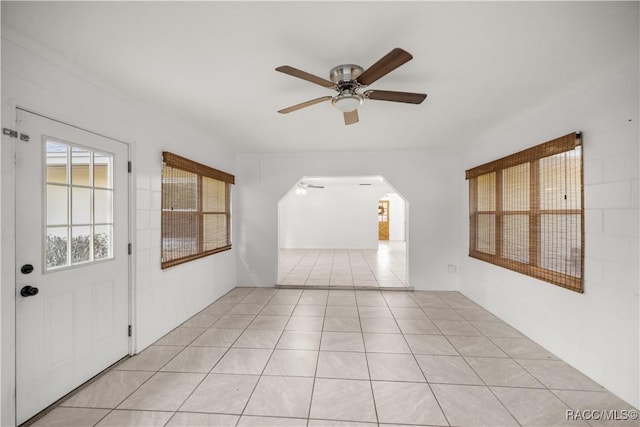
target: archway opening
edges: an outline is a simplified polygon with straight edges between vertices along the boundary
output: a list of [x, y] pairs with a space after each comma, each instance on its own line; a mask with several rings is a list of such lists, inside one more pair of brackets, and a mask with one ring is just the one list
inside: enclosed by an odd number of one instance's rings
[[292, 185], [278, 203], [278, 286], [333, 289], [347, 288], [366, 289], [410, 289], [407, 272], [408, 202], [383, 176], [304, 176]]

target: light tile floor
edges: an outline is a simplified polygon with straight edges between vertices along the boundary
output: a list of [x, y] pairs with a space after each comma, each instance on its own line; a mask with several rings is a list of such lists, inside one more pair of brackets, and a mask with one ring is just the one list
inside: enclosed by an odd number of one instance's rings
[[380, 241], [378, 250], [343, 250], [283, 249], [279, 250], [278, 283], [281, 287], [291, 286], [296, 287], [380, 288], [406, 288], [406, 243], [402, 241]]
[[637, 425], [637, 421], [610, 423], [566, 420], [566, 410], [600, 409], [633, 410], [627, 404], [458, 292], [402, 292], [366, 290], [304, 290], [265, 288], [236, 288], [139, 354], [122, 362], [76, 392], [32, 425], [39, 426], [309, 426], [470, 426]]

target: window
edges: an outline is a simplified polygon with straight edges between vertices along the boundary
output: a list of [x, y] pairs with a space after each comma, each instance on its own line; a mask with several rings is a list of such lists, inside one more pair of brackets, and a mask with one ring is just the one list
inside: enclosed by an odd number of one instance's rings
[[579, 292], [583, 292], [584, 240], [583, 192], [582, 177], [582, 142], [580, 134], [573, 133], [466, 171], [466, 177], [469, 181], [470, 221], [470, 256], [488, 262]]
[[45, 242], [47, 271], [73, 265], [113, 258], [113, 207], [114, 202], [113, 175], [113, 155], [104, 153], [46, 138], [45, 142], [46, 218], [46, 233]]
[[166, 268], [226, 250], [231, 249], [230, 185], [234, 183], [234, 176], [167, 152], [163, 152], [162, 191], [162, 253], [161, 268]]

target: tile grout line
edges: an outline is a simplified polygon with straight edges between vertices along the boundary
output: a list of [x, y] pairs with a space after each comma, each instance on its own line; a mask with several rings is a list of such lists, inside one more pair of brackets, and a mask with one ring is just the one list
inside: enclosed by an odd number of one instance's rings
[[330, 291], [327, 291], [327, 296], [323, 318], [320, 334], [320, 341], [318, 345], [318, 353], [316, 361], [316, 365], [314, 373], [313, 381], [309, 405], [309, 409], [307, 415], [307, 425], [309, 424], [311, 417], [311, 413], [313, 402], [313, 398], [315, 391], [315, 387], [317, 376], [319, 363], [320, 353], [322, 350], [322, 342], [324, 334], [324, 325], [326, 317], [327, 307], [328, 309], [329, 301]]
[[[210, 369], [196, 386], [189, 394], [185, 400], [181, 403], [175, 413], [181, 412], [180, 410], [188, 400], [192, 397], [195, 392], [205, 380], [212, 372], [218, 364], [229, 352], [240, 337], [248, 328], [250, 324], [254, 321], [258, 314], [253, 315], [253, 319], [247, 325], [228, 347], [220, 357], [213, 365]], [[254, 289], [237, 302], [231, 307], [217, 320], [210, 326], [212, 326], [223, 317], [243, 300], [257, 290], [259, 288], [254, 288]], [[266, 305], [272, 299], [276, 292], [274, 292], [264, 305]], [[209, 329], [217, 329], [211, 327]], [[163, 367], [167, 365], [165, 364]]]
[[[482, 377], [472, 365], [468, 362], [466, 358], [457, 348], [451, 341], [447, 335], [443, 333], [443, 335], [449, 343], [458, 353], [461, 358], [465, 363], [475, 374], [494, 397], [507, 412], [515, 421], [519, 426], [523, 426], [522, 425], [515, 416], [506, 406], [502, 401], [495, 393]], [[461, 315], [456, 308], [447, 303], [448, 302], [443, 298], [443, 302], [451, 308], [456, 314]], [[490, 339], [481, 332], [483, 331], [478, 331], [483, 338]], [[440, 330], [437, 324], [433, 324]], [[473, 328], [473, 325], [465, 319], [469, 323]], [[497, 358], [500, 359], [506, 359], [504, 358]], [[514, 360], [510, 358], [510, 356], [509, 359]], [[488, 341], [492, 342], [491, 340]]]
[[372, 269], [371, 265], [366, 257], [364, 257], [366, 265], [374, 279], [378, 288], [380, 288], [380, 284], [378, 280], [378, 279], [374, 273], [373, 269]]
[[[300, 263], [304, 258], [309, 251], [310, 250], [306, 249], [303, 255], [299, 257], [296, 263], [295, 264], [283, 278], [282, 281], [278, 280], [277, 279], [278, 284], [284, 283], [288, 278], [291, 274], [291, 273]], [[303, 283], [306, 282], [306, 278], [303, 282]]]
[[376, 418], [376, 422], [379, 424], [380, 422], [373, 384], [368, 358], [368, 354], [365, 340], [364, 335], [364, 331], [362, 327], [362, 319], [360, 316], [360, 310], [357, 295], [355, 296], [356, 304], [356, 309], [358, 313], [358, 317], [360, 328], [361, 337], [363, 345], [364, 350], [365, 362], [367, 366], [367, 371], [369, 378], [369, 383], [372, 395], [374, 410]]
[[[488, 388], [492, 395], [500, 404], [515, 420], [520, 425], [520, 423], [500, 399], [493, 389], [494, 388], [533, 390], [543, 390], [549, 392], [565, 406], [569, 407], [571, 406], [557, 395], [554, 390], [560, 391], [564, 390], [571, 391], [577, 391], [597, 393], [602, 393], [607, 391], [606, 389], [598, 390], [593, 390], [581, 388], [557, 389], [559, 388], [550, 389], [546, 384], [541, 381], [530, 371], [522, 365], [510, 354], [503, 351], [501, 347], [494, 343], [493, 338], [503, 338], [501, 337], [492, 337], [479, 330], [480, 336], [469, 335], [469, 337], [482, 337], [505, 353], [506, 357], [478, 356], [464, 356], [458, 348], [453, 343], [450, 339], [452, 337], [467, 337], [467, 335], [448, 335], [444, 334], [438, 325], [433, 320], [451, 320], [449, 319], [432, 319], [427, 313], [415, 295], [411, 292], [411, 299], [418, 307], [428, 320], [432, 322], [440, 334], [416, 334], [419, 335], [438, 335], [443, 336], [456, 352], [458, 356], [462, 358], [466, 364], [479, 378], [482, 384], [439, 383], [439, 382], [430, 383], [416, 358], [416, 354], [407, 341], [407, 335], [415, 335], [406, 333], [399, 327], [398, 318], [391, 308], [397, 308], [401, 309], [404, 307], [391, 307], [391, 301], [386, 297], [391, 297], [391, 294], [386, 293], [379, 291], [374, 292], [382, 296], [386, 308], [390, 311], [391, 316], [403, 337], [407, 345], [410, 352], [418, 366], [441, 411], [448, 421], [447, 415], [443, 410], [435, 394], [431, 388], [431, 384], [442, 384], [481, 387]], [[261, 288], [252, 288], [252, 290], [244, 295], [238, 301], [235, 297], [228, 303], [222, 301], [224, 311], [209, 327], [203, 328], [202, 332], [193, 338], [185, 345], [174, 346], [170, 345], [165, 347], [182, 347], [179, 351], [160, 367], [153, 371], [145, 371], [133, 370], [128, 372], [149, 372], [152, 374], [112, 408], [101, 408], [83, 407], [67, 406], [68, 408], [81, 409], [79, 408], [92, 409], [107, 409], [106, 413], [103, 417], [96, 421], [96, 425], [101, 422], [112, 413], [116, 411], [163, 412], [172, 414], [165, 423], [169, 423], [176, 415], [187, 401], [218, 364], [233, 347], [238, 341], [241, 336], [248, 331], [251, 325], [257, 318], [276, 297], [281, 290], [276, 289], [272, 291], [257, 313], [251, 314], [252, 318], [247, 325], [231, 343], [226, 348], [222, 354], [204, 376], [178, 408], [176, 411], [168, 410], [128, 409], [117, 409], [118, 406], [128, 399], [135, 393], [145, 384], [159, 373], [185, 373], [202, 374], [202, 372], [186, 372], [160, 371], [185, 351], [196, 340], [209, 329], [221, 329], [211, 327], [223, 317], [229, 315], [229, 312], [239, 305], [243, 304], [242, 301]], [[503, 385], [491, 386], [479, 375], [477, 370], [472, 367], [467, 360], [468, 357], [473, 358], [481, 358], [505, 360], [511, 360], [518, 366], [538, 381], [543, 388], [533, 387]], [[279, 331], [280, 334], [275, 344], [271, 349], [271, 353], [261, 372], [258, 376], [257, 382], [247, 400], [242, 411], [239, 415], [233, 414], [220, 414], [225, 415], [237, 416], [236, 426], [240, 423], [241, 416], [255, 416], [253, 415], [245, 415], [244, 413], [261, 379], [266, 376], [264, 373], [271, 360], [284, 333], [286, 327], [294, 316], [293, 313], [299, 305], [300, 301], [304, 295], [305, 290], [301, 290], [296, 299], [296, 301], [285, 325], [284, 329]], [[363, 327], [361, 314], [360, 310], [361, 306], [358, 299], [358, 295], [368, 291], [354, 289], [353, 292], [355, 299], [355, 307], [358, 314], [358, 320], [360, 327], [360, 333], [363, 343], [370, 385], [373, 398], [374, 409], [376, 413], [376, 419], [379, 421], [373, 388], [373, 381], [370, 368], [368, 361], [368, 352], [365, 344]], [[317, 357], [307, 417], [307, 424], [311, 420], [310, 416], [313, 400], [313, 396], [319, 365], [319, 360], [323, 338], [325, 333], [324, 328], [329, 306], [329, 299], [331, 295], [331, 290], [328, 290], [324, 306], [324, 311]], [[465, 308], [460, 308], [460, 304], [451, 305], [455, 300], [450, 301], [446, 298], [434, 295], [455, 313], [460, 316], [459, 310], [463, 310]], [[560, 359], [536, 358], [523, 358], [529, 360], [554, 361], [561, 362], [565, 365], [575, 369], [570, 365]], [[192, 318], [209, 309], [234, 290], [232, 290], [197, 313]], [[378, 380], [382, 382], [393, 382], [423, 384], [425, 383], [418, 381]], [[180, 328], [191, 328], [186, 327], [181, 324], [157, 341], [159, 341]], [[524, 335], [520, 338], [527, 339], [536, 345], [537, 343]], [[109, 369], [121, 372], [126, 372], [129, 370], [119, 370], [114, 367]], [[475, 327], [470, 321], [463, 317], [464, 321]], [[298, 417], [280, 416], [283, 418], [300, 418]], [[236, 374], [242, 375], [257, 376], [254, 374]], [[264, 415], [264, 417], [276, 417], [272, 415]], [[208, 348], [217, 348], [219, 347], [201, 346]], [[201, 412], [208, 414], [216, 414], [218, 413]], [[348, 380], [348, 378], [335, 378], [338, 379]], [[240, 347], [253, 349], [254, 347]], [[266, 349], [262, 347], [256, 347], [258, 349]], [[256, 329], [256, 331], [264, 331], [261, 329]], [[77, 393], [83, 392], [81, 388]], [[263, 314], [267, 317], [272, 315]], [[507, 323], [505, 322], [499, 319], [500, 322]], [[149, 347], [154, 347], [154, 343]], [[436, 354], [431, 356], [440, 356]], [[236, 288], [239, 289], [247, 289], [245, 288]], [[512, 338], [508, 336], [504, 338]], [[483, 321], [488, 323], [488, 320]]]
[[[349, 265], [349, 272], [351, 279], [351, 285], [355, 290], [355, 280], [353, 276], [353, 268], [351, 255], [351, 251], [347, 251], [347, 257]], [[355, 294], [354, 297], [355, 299]]]
[[[275, 291], [270, 298], [268, 298], [264, 305], [263, 303], [261, 310], [256, 314], [252, 314], [253, 318], [236, 338], [226, 349], [222, 355], [210, 369], [205, 375], [203, 379], [190, 394], [180, 406], [176, 412], [177, 414], [180, 410], [207, 377], [212, 374], [212, 372], [218, 364], [228, 353], [233, 348], [233, 346], [237, 341], [248, 329], [249, 325], [253, 322], [260, 312], [266, 306], [268, 302], [275, 295]], [[254, 288], [254, 290], [246, 295], [240, 300], [233, 305], [222, 317], [230, 312], [234, 308], [238, 305], [242, 303], [243, 300], [257, 290], [259, 288]], [[217, 321], [212, 324], [212, 326], [215, 325]], [[211, 327], [208, 329], [217, 329]], [[238, 421], [240, 417], [238, 414]]]
[[[289, 315], [289, 319], [283, 328], [278, 339], [267, 360], [250, 394], [239, 416], [236, 426], [239, 424], [241, 419], [244, 414], [249, 403], [254, 394], [257, 387], [260, 382], [267, 367], [272, 358], [278, 343], [279, 342], [286, 327], [293, 314]], [[265, 308], [269, 303], [281, 290], [277, 290], [267, 301], [265, 304]], [[297, 306], [297, 302], [300, 298], [302, 294], [300, 291], [300, 296], [298, 296], [295, 306]], [[247, 328], [251, 325], [249, 324]]]
[[[114, 411], [128, 399], [145, 384], [148, 382], [159, 373], [160, 373], [160, 370], [166, 366], [174, 359], [180, 354], [192, 343], [209, 328], [205, 328], [205, 330], [188, 344], [181, 350], [172, 357], [155, 371], [153, 371], [153, 374], [138, 386], [135, 390], [128, 394], [126, 398], [122, 399], [109, 413], [105, 415], [105, 417], [112, 413]], [[173, 415], [166, 421], [168, 422], [171, 420], [180, 409], [184, 403], [188, 400], [191, 395], [198, 387], [207, 376], [207, 374], [205, 374], [203, 378], [196, 386], [186, 399], [179, 405], [177, 410], [173, 411]], [[206, 308], [202, 309], [205, 310], [218, 301], [214, 301], [214, 302], [210, 304]], [[222, 298], [223, 298], [228, 294], [234, 290], [231, 290], [221, 297]], [[213, 322], [212, 325], [219, 320], [219, 318]], [[148, 347], [149, 349], [155, 345], [153, 344]], [[148, 371], [138, 371], [141, 372], [150, 372]], [[134, 410], [139, 410], [137, 409], [131, 409]], [[160, 339], [164, 338], [164, 336], [161, 338]], [[167, 333], [165, 336], [168, 335]], [[174, 331], [169, 332], [170, 333]]]
[[315, 259], [312, 267], [308, 277], [305, 281], [305, 286], [309, 286], [307, 283], [311, 276], [318, 263], [318, 259], [319, 260], [321, 256], [321, 252], [319, 251]]
[[[400, 279], [397, 273], [391, 266], [402, 258], [406, 271], [406, 256], [400, 257], [398, 254], [392, 255], [393, 250], [388, 250], [392, 258], [390, 263], [383, 263], [379, 260], [380, 256], [380, 249], [375, 250], [375, 257], [364, 254], [365, 250], [357, 250], [345, 249], [344, 251], [349, 261], [349, 265], [351, 269], [351, 285], [331, 285], [331, 283], [324, 285], [312, 285], [307, 282], [312, 275], [313, 269], [323, 256], [323, 250], [318, 250], [314, 253], [316, 257], [315, 263], [303, 284], [288, 283], [284, 283], [289, 276], [285, 276], [278, 284], [278, 287], [286, 288], [290, 287], [295, 288], [311, 289], [315, 288], [324, 289], [339, 289], [358, 290], [381, 289], [388, 288], [392, 290], [410, 290], [410, 288], [404, 279]], [[375, 285], [361, 287], [356, 285], [353, 276], [353, 267], [354, 263], [350, 260], [354, 254], [359, 254], [362, 259], [362, 266], [367, 266], [375, 282]], [[372, 263], [380, 267], [384, 267], [394, 277], [393, 281], [397, 284], [386, 286], [381, 286], [379, 278], [372, 269]], [[307, 258], [309, 253], [314, 251], [307, 249], [301, 249], [298, 251], [307, 251], [302, 255], [287, 255], [286, 261], [293, 258], [298, 260], [295, 266], [291, 268], [288, 274]], [[332, 259], [330, 263], [332, 270], [335, 265], [335, 259], [337, 250], [324, 250], [331, 253]], [[328, 279], [322, 279], [331, 281], [331, 271]], [[402, 242], [405, 244], [404, 252], [406, 249], [406, 242]], [[405, 271], [402, 275], [407, 275]]]
[[[118, 406], [122, 404], [128, 399], [145, 384], [162, 371], [159, 371], [173, 360], [180, 354], [194, 341], [208, 329], [207, 327], [203, 332], [195, 338], [181, 350], [172, 357], [155, 371], [136, 371], [139, 372], [153, 372], [152, 375], [143, 382], [123, 399], [102, 418], [94, 425], [98, 425], [101, 421], [113, 412], [117, 410]], [[167, 423], [173, 418], [180, 408], [184, 402], [183, 402], [176, 411], [166, 411], [169, 412], [173, 412], [173, 414], [167, 421]], [[213, 303], [203, 309], [204, 310], [208, 308], [212, 305], [218, 301], [214, 301]], [[148, 347], [149, 349], [155, 345], [153, 344]], [[196, 385], [196, 389], [200, 384], [202, 381]], [[137, 409], [126, 409], [129, 410], [139, 410]], [[168, 335], [167, 333], [166, 335], [159, 339], [161, 339]], [[230, 291], [222, 297], [227, 295]], [[187, 399], [192, 395], [190, 394]], [[206, 378], [206, 373], [204, 378]]]
[[[391, 307], [387, 298], [383, 296], [385, 302], [391, 313], [392, 317], [396, 323], [406, 343], [417, 366], [425, 380], [425, 382], [431, 393], [434, 399], [446, 421], [449, 426], [451, 426], [451, 422], [448, 417], [431, 386], [422, 368], [419, 363], [413, 350], [409, 344], [404, 332], [400, 326], [397, 320], [396, 316]], [[420, 307], [420, 306], [412, 295], [410, 294], [413, 302]]]
[[[171, 358], [156, 371], [145, 371], [133, 370], [136, 372], [154, 372], [150, 376], [124, 398], [117, 403], [113, 408], [92, 408], [95, 409], [110, 409], [107, 413], [94, 424], [94, 426], [98, 424], [114, 411], [117, 410], [118, 406], [120, 405], [129, 398], [145, 384], [149, 381], [165, 366], [179, 354], [188, 346], [185, 346], [184, 348]], [[132, 357], [118, 363], [114, 366], [110, 367], [105, 373], [115, 371], [119, 371], [115, 368], [120, 365], [134, 357], [136, 355], [132, 356]], [[222, 296], [217, 300], [213, 302], [206, 307], [201, 311], [205, 310], [214, 304], [220, 299], [223, 298], [233, 291], [235, 288], [229, 291]], [[80, 391], [79, 389], [74, 395], [85, 389], [88, 386], [94, 383], [92, 382], [83, 386]], [[161, 339], [172, 332], [180, 326], [179, 326], [163, 336]], [[152, 348], [154, 344], [151, 344], [148, 348]], [[197, 337], [190, 341], [193, 342]], [[60, 404], [56, 407], [62, 407]], [[176, 411], [171, 411], [175, 414]], [[170, 420], [173, 416], [169, 418]], [[206, 332], [206, 327], [205, 330]]]

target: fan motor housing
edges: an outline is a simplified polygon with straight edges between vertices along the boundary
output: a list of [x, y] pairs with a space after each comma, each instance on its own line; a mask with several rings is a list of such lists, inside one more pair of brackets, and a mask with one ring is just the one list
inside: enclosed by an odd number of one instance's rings
[[363, 68], [357, 65], [351, 64], [344, 64], [335, 67], [331, 69], [330, 74], [330, 79], [333, 83], [338, 84], [342, 82], [348, 82], [356, 80], [358, 76], [360, 76], [364, 70]]

